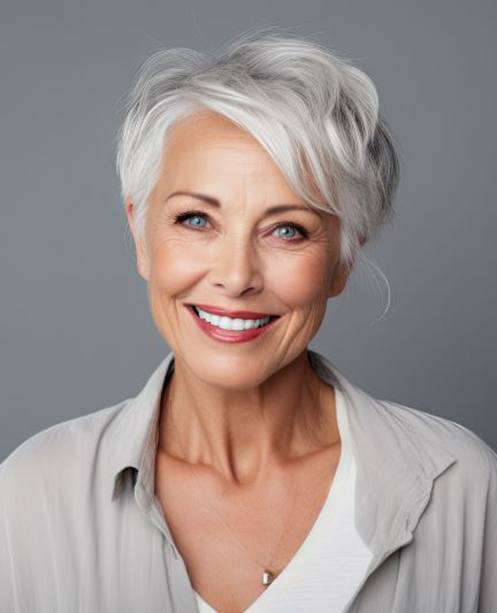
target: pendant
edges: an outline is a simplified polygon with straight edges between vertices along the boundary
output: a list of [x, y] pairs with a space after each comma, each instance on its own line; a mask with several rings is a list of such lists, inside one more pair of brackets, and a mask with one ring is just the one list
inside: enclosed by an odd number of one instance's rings
[[274, 577], [273, 573], [271, 571], [267, 570], [266, 569], [262, 575], [262, 584], [264, 585], [268, 585], [273, 581]]

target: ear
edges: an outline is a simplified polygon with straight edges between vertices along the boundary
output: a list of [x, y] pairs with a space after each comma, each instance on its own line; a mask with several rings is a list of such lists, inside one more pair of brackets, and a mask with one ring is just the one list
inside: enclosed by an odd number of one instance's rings
[[341, 266], [337, 265], [334, 272], [330, 288], [329, 287], [328, 296], [329, 298], [337, 296], [342, 292], [345, 287], [347, 280], [348, 274], [343, 263]]
[[[340, 266], [337, 264], [328, 294], [328, 297], [333, 297], [338, 295], [342, 292], [345, 287], [348, 278], [355, 262], [355, 258], [346, 270], [344, 263]], [[365, 243], [367, 239], [365, 236], [361, 235], [359, 238], [359, 243], [361, 247]]]
[[149, 267], [147, 251], [146, 250], [143, 239], [138, 237], [135, 221], [135, 205], [131, 199], [126, 199], [124, 205], [129, 227], [131, 231], [135, 245], [137, 269], [138, 273], [146, 280], [148, 280], [149, 272]]

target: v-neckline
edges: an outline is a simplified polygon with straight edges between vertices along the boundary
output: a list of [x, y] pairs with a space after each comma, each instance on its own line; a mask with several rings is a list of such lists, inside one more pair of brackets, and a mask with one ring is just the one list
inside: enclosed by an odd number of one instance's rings
[[[335, 395], [335, 405], [337, 425], [341, 442], [340, 456], [325, 500], [311, 528], [295, 553], [287, 564], [268, 586], [247, 608], [243, 610], [243, 613], [256, 613], [255, 607], [258, 607], [275, 592], [283, 581], [293, 570], [302, 556], [303, 551], [309, 547], [309, 543], [313, 540], [315, 534], [329, 507], [336, 497], [335, 494], [343, 484], [348, 469], [350, 465], [350, 450], [347, 429], [344, 422], [347, 418], [346, 412], [345, 399], [341, 390], [339, 390], [337, 385], [334, 385]], [[207, 609], [207, 613], [218, 613], [196, 590], [194, 590], [196, 596]]]

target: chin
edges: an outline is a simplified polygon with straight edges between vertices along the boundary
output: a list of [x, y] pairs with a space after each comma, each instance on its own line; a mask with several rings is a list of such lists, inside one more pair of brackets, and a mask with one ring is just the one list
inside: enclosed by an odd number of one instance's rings
[[233, 356], [219, 356], [218, 358], [210, 359], [200, 363], [193, 363], [189, 361], [189, 366], [192, 372], [201, 380], [210, 385], [225, 389], [236, 391], [242, 391], [256, 387], [265, 381], [270, 375], [270, 371], [265, 369], [261, 363], [254, 365], [254, 360], [247, 357], [243, 358], [236, 358]]

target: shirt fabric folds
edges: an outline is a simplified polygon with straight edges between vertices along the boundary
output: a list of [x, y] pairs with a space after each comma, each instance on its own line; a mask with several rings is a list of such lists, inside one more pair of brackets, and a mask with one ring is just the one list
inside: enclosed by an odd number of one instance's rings
[[[302, 613], [331, 611], [335, 613], [341, 613], [363, 576], [373, 555], [365, 545], [355, 529], [354, 522], [354, 506], [356, 467], [347, 421], [347, 410], [342, 392], [336, 387], [335, 393], [337, 422], [341, 441], [340, 459], [325, 502], [312, 528], [291, 560], [265, 591], [246, 609], [244, 613]], [[213, 607], [195, 591], [200, 613], [217, 613]]]
[[[174, 353], [170, 352], [149, 378], [142, 390], [134, 397], [83, 416], [58, 423], [26, 439], [0, 465], [0, 613], [199, 613], [197, 598], [154, 491], [155, 456], [157, 447], [160, 397], [165, 379], [174, 368]], [[348, 433], [354, 452], [355, 479], [353, 513], [354, 530], [371, 554], [360, 579], [356, 580], [342, 611], [349, 613], [494, 613], [497, 609], [497, 454], [471, 430], [451, 420], [390, 401], [375, 398], [348, 379], [326, 357], [308, 349], [308, 359], [320, 377], [341, 392], [347, 416]], [[325, 599], [313, 613], [335, 613]], [[282, 613], [295, 612], [282, 595]], [[269, 590], [278, 589], [278, 576], [263, 595], [269, 598]], [[329, 563], [329, 580], [332, 585], [334, 563]], [[321, 568], [321, 577], [326, 578], [326, 568]], [[271, 612], [277, 611], [273, 600]]]

